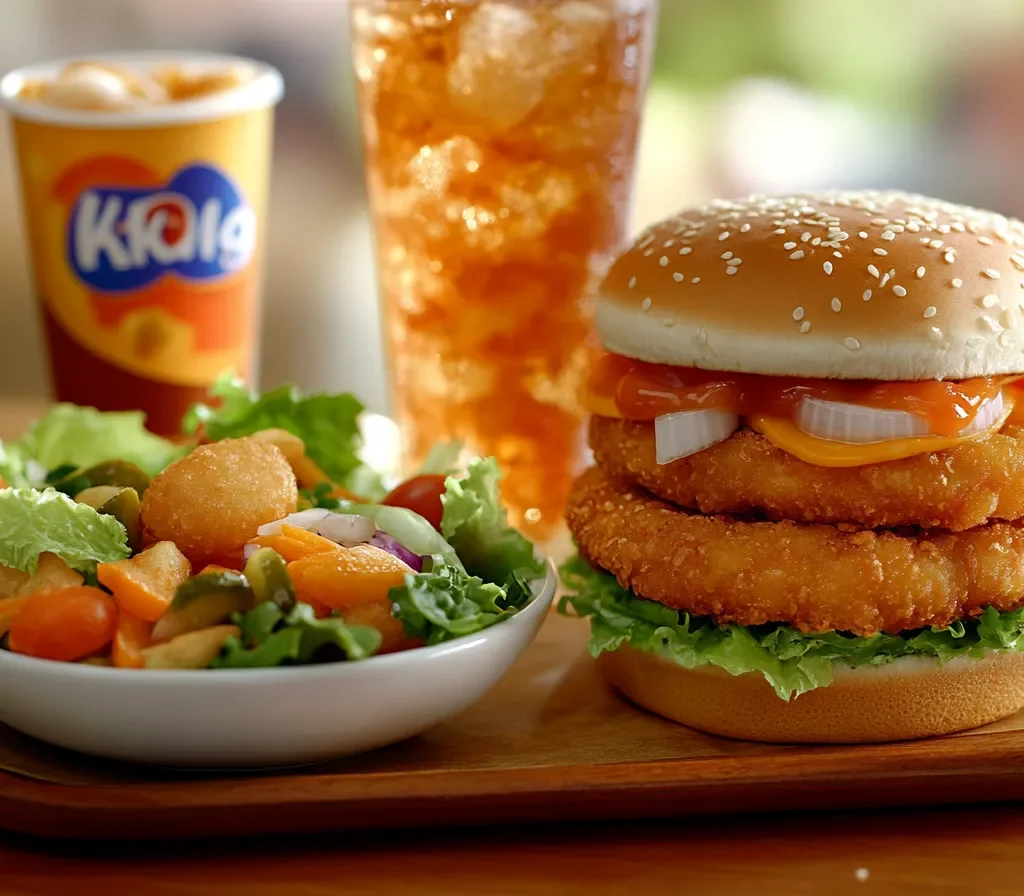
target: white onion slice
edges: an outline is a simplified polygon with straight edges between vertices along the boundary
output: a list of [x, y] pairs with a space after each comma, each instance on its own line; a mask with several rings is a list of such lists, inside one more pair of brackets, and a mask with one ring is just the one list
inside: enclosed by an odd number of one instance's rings
[[322, 536], [339, 544], [347, 547], [370, 542], [376, 531], [376, 525], [372, 519], [354, 514], [344, 514], [330, 513], [320, 521], [317, 531]]
[[667, 464], [677, 459], [691, 455], [730, 437], [739, 426], [739, 416], [731, 412], [716, 410], [694, 410], [671, 413], [657, 417], [655, 421], [656, 447], [656, 458], [659, 465]]
[[[851, 444], [869, 444], [900, 439], [932, 436], [927, 421], [909, 412], [889, 409], [880, 409], [841, 402], [834, 402], [805, 396], [798, 407], [796, 423], [802, 431], [817, 438]], [[986, 431], [1002, 416], [1004, 409], [1002, 394], [998, 393], [993, 398], [983, 403], [973, 421], [957, 435], [964, 436]]]
[[329, 509], [322, 508], [310, 508], [289, 515], [282, 519], [260, 526], [257, 530], [258, 536], [275, 535], [281, 534], [281, 526], [285, 524], [305, 529], [312, 532], [316, 532], [321, 521], [332, 513]]

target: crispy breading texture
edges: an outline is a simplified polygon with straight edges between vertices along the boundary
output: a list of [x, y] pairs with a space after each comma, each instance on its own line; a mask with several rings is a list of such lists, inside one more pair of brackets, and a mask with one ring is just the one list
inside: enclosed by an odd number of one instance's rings
[[1006, 611], [1024, 603], [1024, 530], [1013, 523], [996, 524], [962, 533], [843, 532], [832, 525], [738, 520], [683, 511], [635, 487], [613, 480], [599, 467], [591, 467], [577, 479], [567, 507], [567, 523], [584, 558], [614, 574], [621, 584], [641, 596], [684, 611], [746, 625], [785, 621], [803, 631], [841, 630], [866, 635], [879, 631], [895, 632], [932, 625], [945, 626], [954, 620], [979, 613], [987, 604]]
[[588, 436], [597, 461], [613, 475], [645, 488], [664, 499], [708, 513], [743, 513], [760, 510], [771, 518], [806, 522], [853, 523], [868, 528], [910, 525], [963, 531], [993, 520], [1015, 520], [1024, 517], [1024, 430], [1011, 426], [990, 438], [966, 443], [945, 451], [859, 467], [833, 468], [811, 465], [772, 445], [765, 437], [748, 429], [740, 429], [732, 437], [695, 454], [661, 466], [656, 463], [654, 423], [592, 417]]

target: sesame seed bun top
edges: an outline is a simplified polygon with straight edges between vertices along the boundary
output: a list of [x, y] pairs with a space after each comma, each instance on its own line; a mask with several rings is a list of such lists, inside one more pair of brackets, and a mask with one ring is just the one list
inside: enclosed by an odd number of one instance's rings
[[609, 351], [652, 362], [755, 374], [879, 380], [955, 379], [1024, 372], [1024, 223], [992, 213], [915, 195], [862, 191], [768, 197], [755, 196], [735, 201], [718, 201], [687, 211], [647, 229], [610, 269], [597, 302], [597, 326]]

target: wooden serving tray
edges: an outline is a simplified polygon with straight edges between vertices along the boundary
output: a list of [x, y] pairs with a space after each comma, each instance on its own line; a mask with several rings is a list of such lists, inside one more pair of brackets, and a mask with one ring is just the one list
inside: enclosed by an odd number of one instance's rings
[[587, 623], [552, 615], [534, 644], [511, 673], [474, 708], [423, 736], [366, 755], [301, 769], [234, 774], [169, 771], [96, 760], [39, 743], [0, 726], [0, 828], [45, 835], [82, 838], [160, 838], [379, 828], [999, 801], [1024, 798], [1024, 714], [967, 734], [927, 741], [863, 747], [794, 747], [745, 743], [703, 735], [635, 709], [608, 692], [585, 651]]

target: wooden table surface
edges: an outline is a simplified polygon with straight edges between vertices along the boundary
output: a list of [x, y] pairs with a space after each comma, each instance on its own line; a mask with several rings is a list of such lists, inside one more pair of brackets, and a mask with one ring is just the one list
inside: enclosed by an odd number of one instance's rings
[[[504, 894], [640, 893], [807, 894], [883, 893], [1020, 894], [1024, 889], [1024, 805], [945, 809], [785, 814], [664, 821], [445, 830], [160, 844], [68, 842], [0, 834], [0, 894], [190, 894], [201, 893], [300, 896], [331, 893]], [[0, 435], [13, 436], [39, 411], [39, 403], [0, 403]], [[1020, 769], [1006, 768], [1007, 775], [1020, 774]]]

